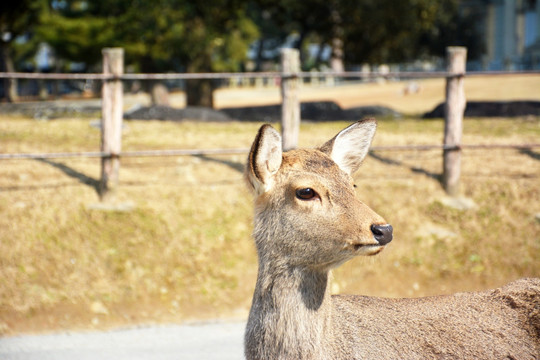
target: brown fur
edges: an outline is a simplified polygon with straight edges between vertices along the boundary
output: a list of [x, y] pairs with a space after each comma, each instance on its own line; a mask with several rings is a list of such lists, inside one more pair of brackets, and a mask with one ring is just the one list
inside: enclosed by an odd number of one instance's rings
[[[370, 227], [374, 224], [386, 224], [383, 219], [355, 197], [351, 174], [357, 169], [366, 153], [375, 129], [374, 120], [369, 119], [352, 125], [318, 149], [301, 149], [282, 153], [279, 134], [267, 125], [262, 127], [253, 145], [248, 161], [246, 177], [255, 195], [255, 223], [254, 236], [259, 259], [259, 271], [245, 337], [245, 354], [248, 359], [540, 359], [540, 279], [521, 279], [499, 289], [478, 293], [459, 293], [454, 295], [413, 299], [389, 299], [360, 296], [329, 295], [330, 270], [355, 256], [377, 254], [384, 249], [375, 239]], [[313, 188], [318, 196], [308, 200], [297, 198], [296, 189]]]

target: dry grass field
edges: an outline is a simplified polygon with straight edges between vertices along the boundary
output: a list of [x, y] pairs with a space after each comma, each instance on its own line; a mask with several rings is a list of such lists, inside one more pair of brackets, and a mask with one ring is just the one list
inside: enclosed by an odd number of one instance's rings
[[[209, 318], [245, 318], [249, 307], [256, 274], [256, 258], [251, 238], [252, 200], [241, 178], [246, 155], [204, 156], [123, 159], [116, 203], [132, 205], [132, 211], [106, 211], [92, 209], [99, 201], [96, 189], [100, 169], [98, 159], [3, 160], [0, 169], [0, 334], [111, 327], [139, 323], [173, 322]], [[368, 157], [356, 178], [358, 196], [387, 219], [395, 228], [395, 239], [379, 257], [354, 259], [334, 272], [336, 292], [386, 296], [418, 296], [484, 289], [524, 276], [540, 276], [540, 221], [535, 217], [540, 211], [540, 149], [528, 150], [465, 150], [463, 154], [462, 193], [477, 204], [473, 209], [460, 211], [441, 205], [444, 195], [437, 177], [441, 174], [441, 151], [415, 152], [377, 152]], [[218, 123], [135, 121], [126, 123], [123, 138], [123, 150], [238, 147], [248, 147], [261, 123]], [[0, 119], [0, 153], [28, 152], [97, 151], [100, 134], [87, 119], [69, 119], [44, 122], [21, 118], [4, 117]], [[466, 119], [463, 143], [540, 143], [540, 117], [508, 119]], [[398, 120], [381, 119], [374, 145], [435, 144], [442, 142], [443, 120], [425, 121], [409, 118]], [[302, 123], [300, 146], [317, 146], [348, 124], [338, 123]], [[528, 77], [502, 93], [486, 85], [480, 91], [495, 97], [540, 94], [540, 82], [536, 76], [536, 92]], [[369, 101], [382, 104], [395, 93], [392, 88]], [[410, 104], [409, 113], [419, 112], [422, 92]], [[358, 94], [368, 90], [363, 86], [338, 90]], [[328, 88], [325, 95], [346, 100]], [[241, 98], [231, 90], [226, 96]], [[472, 97], [479, 100], [479, 94], [470, 91]], [[374, 94], [380, 85], [371, 85]], [[434, 94], [428, 92], [425, 102]]]
[[[412, 81], [419, 86], [419, 93], [404, 96], [404, 90], [408, 82], [390, 82], [374, 84], [359, 84], [344, 85], [337, 88], [330, 88], [322, 86], [316, 87], [305, 86], [300, 95], [301, 100], [309, 101], [326, 100], [334, 101], [343, 108], [348, 108], [365, 105], [376, 105], [387, 106], [408, 115], [417, 115], [430, 111], [437, 105], [443, 102], [445, 97], [445, 79], [419, 79]], [[497, 77], [481, 76], [473, 76], [465, 79], [465, 90], [468, 100], [500, 100], [504, 101], [517, 100], [540, 100], [540, 76], [522, 75], [520, 76], [501, 76]], [[232, 89], [223, 89], [218, 91], [215, 98], [216, 107], [242, 106], [247, 102], [260, 105], [275, 104], [280, 102], [279, 88], [269, 88], [260, 91]], [[181, 95], [178, 99], [180, 105], [184, 103]]]
[[[445, 79], [418, 79], [413, 81], [419, 88], [419, 93], [404, 95], [404, 90], [409, 82], [394, 82], [355, 84], [343, 84], [338, 87], [321, 86], [303, 86], [300, 95], [301, 101], [333, 101], [343, 108], [373, 105], [387, 106], [406, 115], [415, 116], [432, 110], [437, 105], [444, 101], [445, 93]], [[514, 75], [512, 76], [476, 76], [468, 77], [465, 81], [465, 91], [468, 99], [477, 101], [484, 100], [502, 101], [521, 100], [540, 100], [540, 75]], [[216, 108], [279, 104], [281, 100], [279, 86], [258, 88], [223, 88], [216, 91], [214, 95], [214, 104]], [[126, 109], [137, 103], [150, 106], [150, 97], [142, 93], [135, 96], [126, 97]], [[175, 107], [185, 107], [185, 96], [183, 92], [170, 94], [171, 105]]]

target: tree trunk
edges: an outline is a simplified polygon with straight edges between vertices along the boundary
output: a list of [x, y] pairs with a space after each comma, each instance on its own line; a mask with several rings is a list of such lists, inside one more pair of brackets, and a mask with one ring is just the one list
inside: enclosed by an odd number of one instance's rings
[[37, 80], [38, 88], [38, 95], [39, 99], [43, 101], [48, 99], [49, 92], [48, 94], [48, 92], [46, 80], [40, 79], [41, 80]]
[[[213, 108], [214, 103], [213, 100], [213, 92], [215, 88], [215, 82], [211, 79], [201, 79], [197, 80], [190, 80], [186, 81], [186, 106], [199, 106]], [[212, 72], [212, 62], [210, 54], [203, 53], [196, 57], [192, 62], [187, 65], [187, 73], [197, 73]]]
[[262, 71], [263, 61], [264, 61], [263, 56], [264, 46], [265, 40], [264, 38], [260, 38], [258, 42], [258, 46], [257, 50], [256, 61], [255, 71]]
[[[61, 88], [60, 89], [61, 82], [66, 80], [56, 80], [58, 81], [53, 81], [52, 93], [54, 98], [56, 99], [60, 98], [61, 94], [60, 92]], [[56, 73], [60, 73], [63, 72], [64, 64], [63, 60], [60, 59], [56, 56], [55, 55], [54, 68]]]
[[333, 8], [330, 15], [333, 25], [332, 26], [332, 37], [331, 42], [332, 52], [330, 62], [330, 66], [333, 71], [338, 72], [344, 72], [344, 60], [343, 41], [344, 31], [342, 18], [334, 3]]
[[[168, 89], [161, 81], [157, 80], [146, 80], [141, 82], [143, 91], [150, 95], [151, 101], [151, 105], [166, 106], [170, 106], [170, 102]], [[141, 59], [140, 65], [143, 73], [156, 73], [160, 71], [160, 70], [156, 65], [151, 56], [146, 56]]]
[[306, 36], [306, 32], [305, 31], [301, 31], [299, 35], [299, 37], [295, 47], [298, 50], [299, 54], [300, 68], [305, 62], [305, 55], [303, 51], [303, 47]]
[[[7, 72], [14, 72], [15, 69], [8, 43], [0, 43], [0, 70]], [[4, 79], [3, 84], [4, 92], [4, 96], [8, 102], [15, 102], [18, 100], [17, 87], [17, 79]]]
[[319, 45], [319, 46], [315, 60], [315, 66], [318, 70], [323, 62], [322, 59], [325, 48], [325, 42], [321, 42]]
[[186, 98], [187, 106], [201, 106], [206, 107], [213, 108], [213, 93], [214, 87], [213, 83], [211, 79], [202, 79], [198, 80], [188, 80], [186, 83]]
[[149, 80], [147, 83], [147, 92], [150, 94], [152, 105], [166, 106], [170, 106], [169, 93], [167, 88], [162, 82], [158, 81]]

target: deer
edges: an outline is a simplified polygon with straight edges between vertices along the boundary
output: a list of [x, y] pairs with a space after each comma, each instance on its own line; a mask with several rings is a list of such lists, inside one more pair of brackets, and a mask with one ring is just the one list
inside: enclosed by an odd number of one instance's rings
[[524, 359], [540, 359], [540, 278], [519, 279], [502, 287], [488, 291], [403, 299], [369, 297], [358, 295], [331, 295], [331, 270], [356, 256], [372, 256], [380, 253], [393, 240], [393, 228], [378, 214], [357, 198], [353, 177], [369, 151], [377, 126], [376, 119], [364, 119], [349, 126], [318, 148], [283, 151], [280, 133], [269, 124], [261, 125], [249, 153], [244, 177], [254, 196], [254, 225], [253, 234], [258, 260], [258, 272], [244, 338], [244, 354], [247, 359]]

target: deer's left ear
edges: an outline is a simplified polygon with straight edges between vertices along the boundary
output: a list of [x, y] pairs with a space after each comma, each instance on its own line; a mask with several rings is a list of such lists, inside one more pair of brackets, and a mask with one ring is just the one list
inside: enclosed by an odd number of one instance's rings
[[350, 175], [357, 171], [362, 162], [368, 153], [371, 143], [375, 133], [377, 124], [375, 118], [370, 118], [362, 120], [351, 125], [340, 132], [333, 138], [320, 147], [320, 150], [330, 156], [337, 165], [343, 170]]
[[265, 124], [260, 128], [249, 153], [245, 175], [248, 182], [252, 187], [256, 194], [259, 195], [267, 191], [272, 187], [274, 176], [280, 168], [282, 161], [282, 140], [280, 135], [272, 126]]

